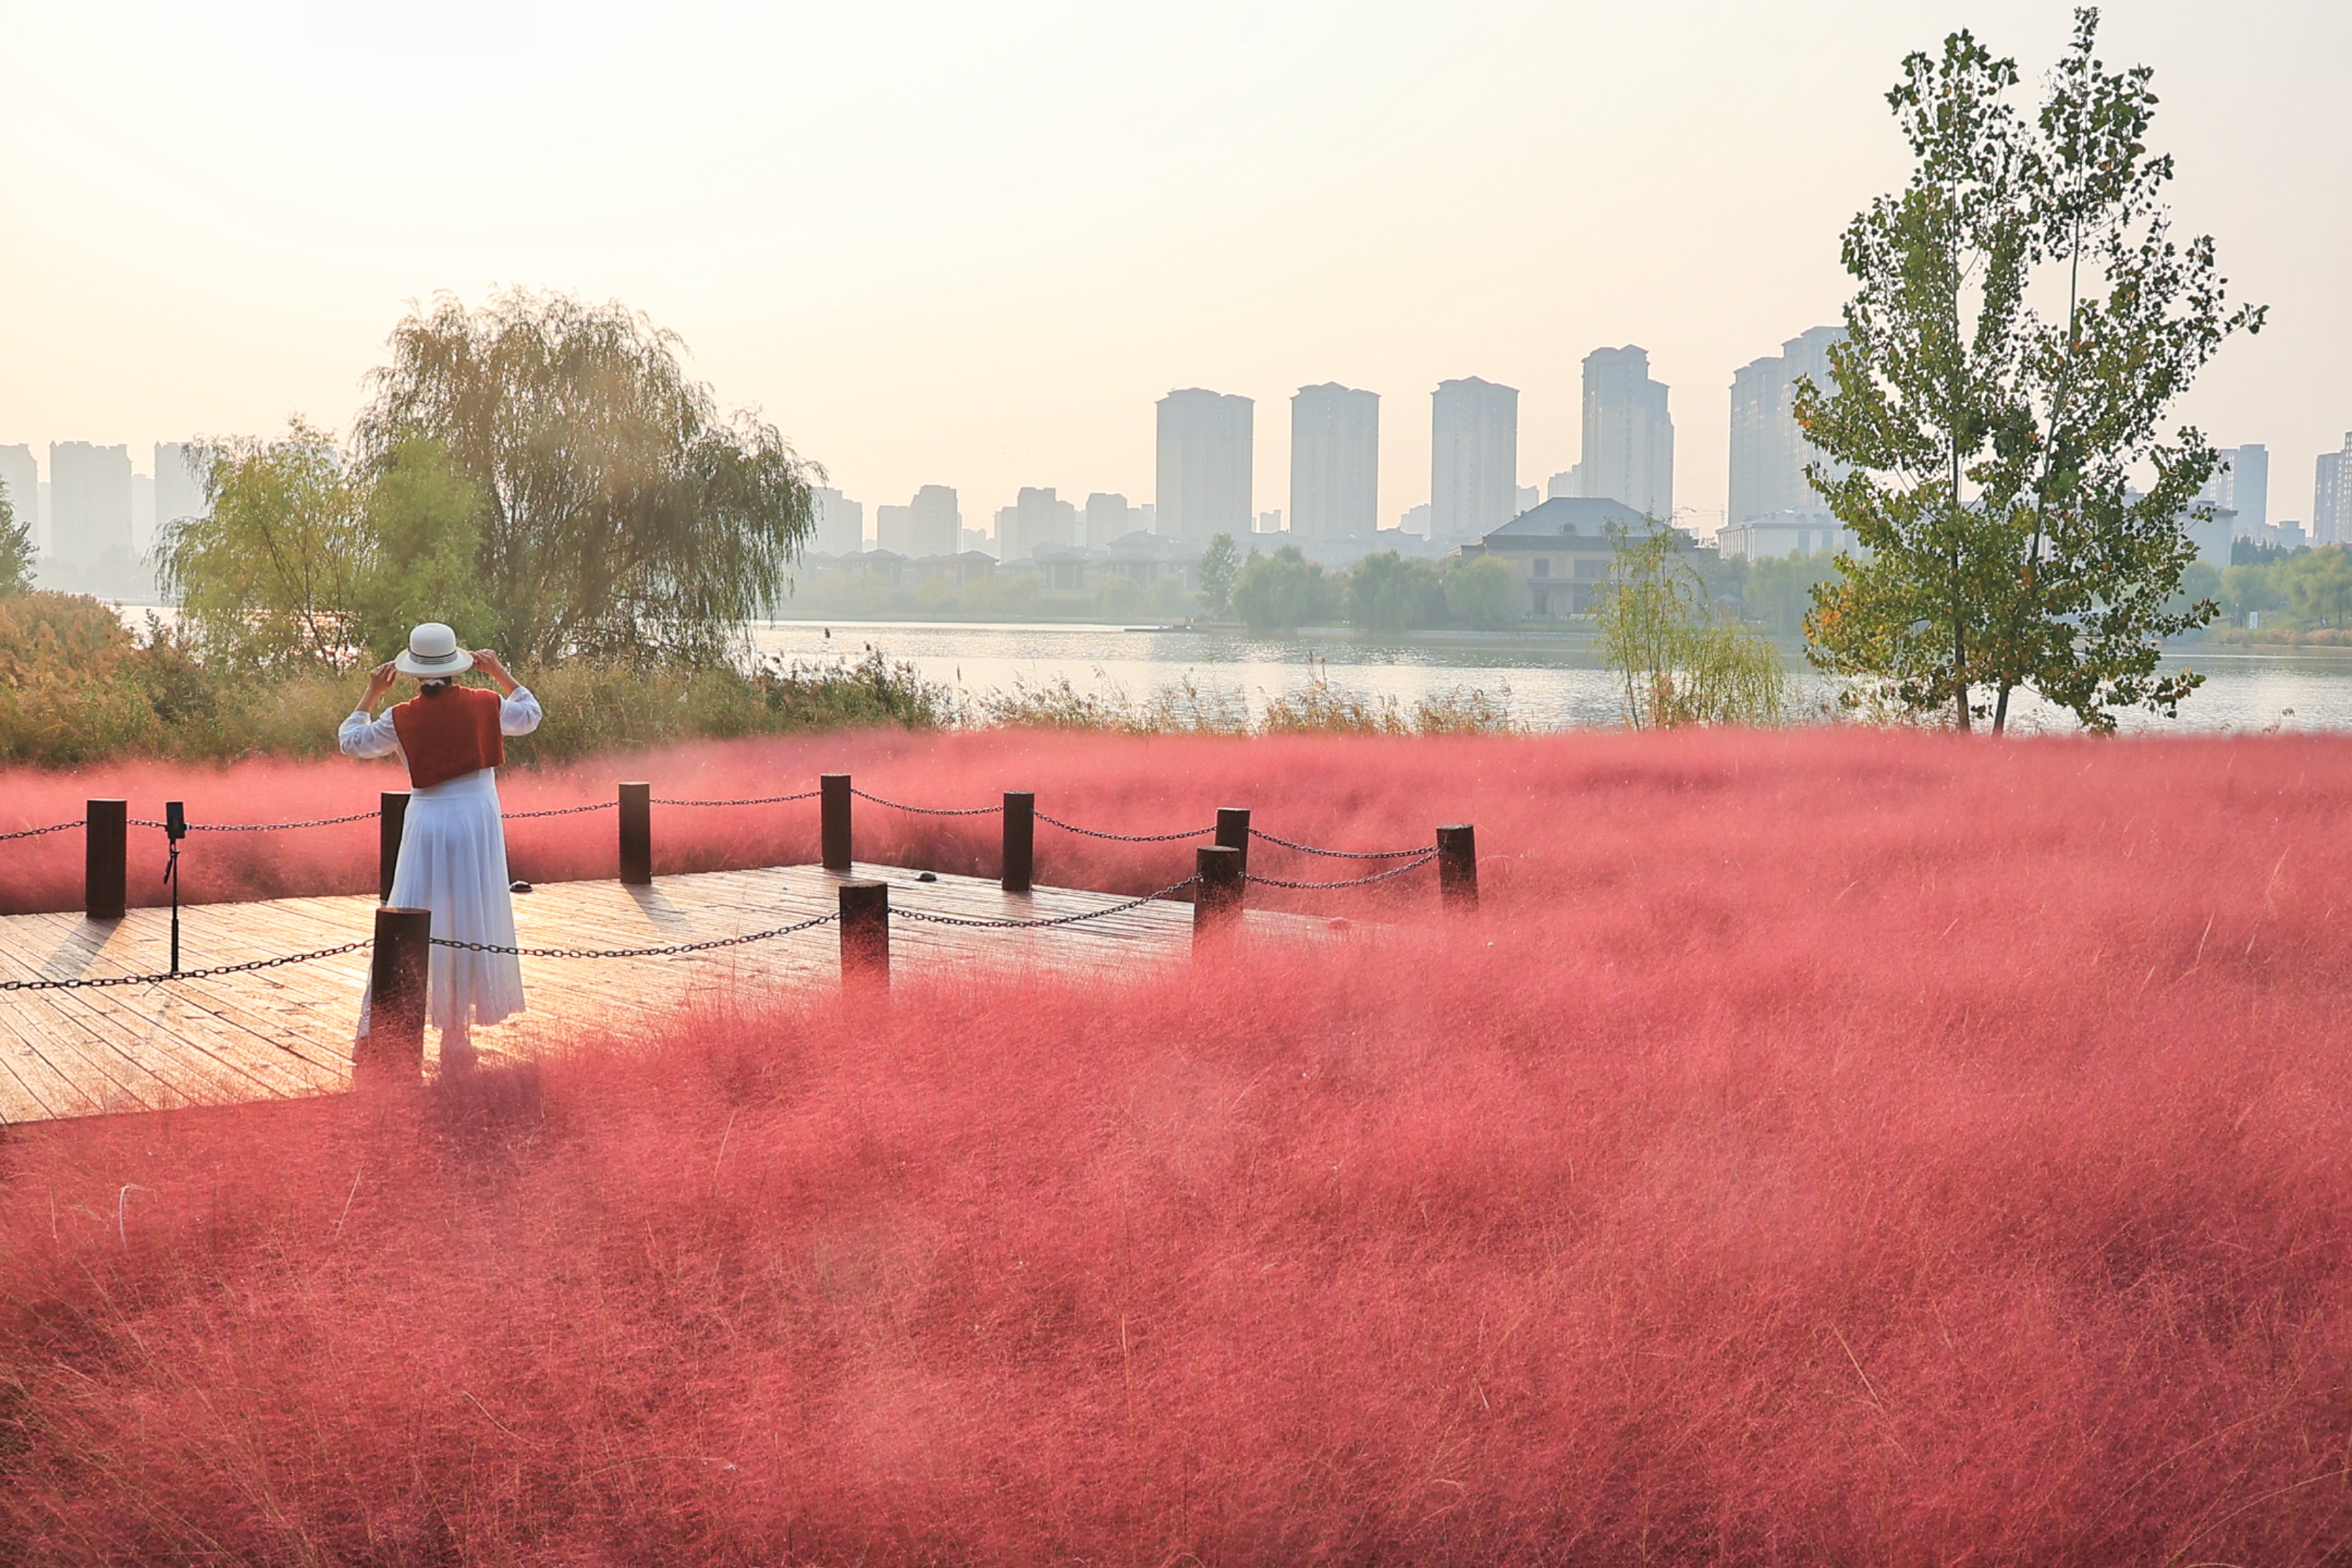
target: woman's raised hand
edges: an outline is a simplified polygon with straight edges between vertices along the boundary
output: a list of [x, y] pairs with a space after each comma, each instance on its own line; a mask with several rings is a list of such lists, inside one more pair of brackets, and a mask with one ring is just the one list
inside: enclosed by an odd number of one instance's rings
[[362, 711], [371, 711], [378, 701], [393, 688], [398, 673], [394, 661], [385, 661], [372, 670], [368, 686], [361, 706]]
[[485, 649], [472, 650], [475, 666], [491, 678], [502, 690], [510, 693], [517, 683], [495, 651]]

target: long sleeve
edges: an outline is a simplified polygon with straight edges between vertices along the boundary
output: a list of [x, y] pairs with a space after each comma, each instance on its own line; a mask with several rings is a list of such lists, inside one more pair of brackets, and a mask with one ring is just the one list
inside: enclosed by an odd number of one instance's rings
[[531, 733], [538, 728], [543, 717], [542, 710], [535, 697], [524, 687], [518, 685], [512, 694], [502, 700], [499, 716], [500, 731], [503, 735], [517, 736]]
[[373, 759], [395, 754], [400, 747], [392, 712], [388, 708], [381, 718], [371, 719], [365, 710], [354, 710], [341, 724], [339, 731], [339, 745], [343, 754], [359, 759]]

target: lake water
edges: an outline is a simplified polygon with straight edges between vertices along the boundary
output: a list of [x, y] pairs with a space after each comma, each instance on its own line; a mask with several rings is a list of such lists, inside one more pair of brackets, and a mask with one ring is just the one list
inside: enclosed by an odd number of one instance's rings
[[[1394, 698], [1407, 707], [1424, 696], [1470, 689], [1508, 696], [1518, 721], [1540, 728], [1617, 724], [1622, 713], [1619, 688], [1590, 654], [1588, 636], [1507, 637], [1430, 632], [1386, 638], [1343, 634], [1267, 639], [1228, 631], [1146, 630], [1107, 626], [779, 622], [753, 624], [752, 639], [764, 654], [803, 659], [860, 656], [868, 645], [969, 699], [1023, 680], [1034, 685], [1066, 679], [1081, 692], [1119, 693], [1139, 703], [1166, 685], [1188, 682], [1202, 689], [1232, 694], [1259, 711], [1270, 698], [1297, 689], [1322, 673], [1337, 687]], [[2138, 712], [2118, 717], [2126, 730], [2352, 728], [2352, 651], [2198, 651], [2166, 658], [2166, 668], [2192, 668], [2208, 677], [2174, 721]], [[2073, 730], [2072, 718], [2027, 698], [2012, 713], [2026, 727]], [[1798, 700], [1808, 704], [1829, 698], [1829, 685], [1806, 670], [1796, 677]]]

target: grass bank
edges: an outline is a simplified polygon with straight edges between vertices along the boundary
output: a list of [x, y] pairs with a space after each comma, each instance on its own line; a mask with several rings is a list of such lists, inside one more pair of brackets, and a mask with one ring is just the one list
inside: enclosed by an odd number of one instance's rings
[[[2344, 1388], [2352, 1377], [2352, 1069], [2341, 1047], [2352, 742], [2301, 737], [1980, 744], [1940, 736], [1817, 731], [1424, 740], [866, 733], [838, 757], [879, 795], [952, 805], [1028, 786], [1069, 820], [1138, 832], [1180, 828], [1233, 800], [1307, 842], [1390, 847], [1445, 819], [1479, 825], [1486, 905], [1475, 929], [1424, 922], [1428, 889], [1297, 897], [1396, 923], [1400, 941], [1255, 952], [1168, 977], [936, 979], [849, 1012], [825, 994], [716, 996], [698, 1014], [621, 1020], [542, 1067], [404, 1108], [343, 1100], [244, 1115], [179, 1113], [30, 1130], [0, 1143], [0, 1534], [26, 1561], [940, 1563], [2314, 1563], [2339, 1560], [2352, 1533]], [[1066, 842], [1040, 837], [1057, 879], [1150, 888], [1181, 847]], [[866, 812], [875, 852], [963, 867], [988, 854], [986, 827]], [[696, 751], [709, 783], [805, 778], [818, 742], [777, 739]], [[814, 821], [777, 810], [731, 829], [811, 847]]]

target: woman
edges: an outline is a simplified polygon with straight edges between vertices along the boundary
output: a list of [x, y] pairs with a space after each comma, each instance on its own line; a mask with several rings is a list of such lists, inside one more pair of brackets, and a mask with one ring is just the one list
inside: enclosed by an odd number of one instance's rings
[[[503, 737], [534, 731], [543, 717], [536, 699], [515, 680], [494, 652], [461, 649], [450, 626], [430, 622], [414, 628], [405, 653], [374, 668], [361, 705], [340, 726], [340, 749], [355, 759], [403, 755], [412, 785], [389, 904], [428, 910], [433, 937], [511, 947], [516, 938], [495, 771], [503, 762]], [[525, 1006], [518, 956], [436, 946], [430, 952], [427, 1015], [438, 1031], [443, 1071], [471, 1064], [470, 1028], [499, 1022]], [[372, 716], [400, 674], [420, 678], [418, 696]], [[456, 676], [476, 667], [490, 677], [502, 695], [452, 684]], [[367, 1035], [369, 1009], [364, 1002], [359, 1033]]]

